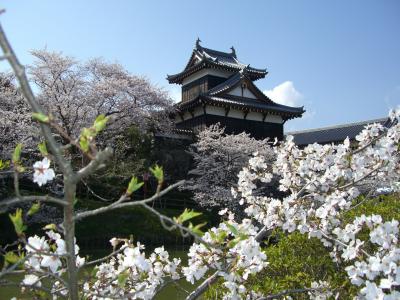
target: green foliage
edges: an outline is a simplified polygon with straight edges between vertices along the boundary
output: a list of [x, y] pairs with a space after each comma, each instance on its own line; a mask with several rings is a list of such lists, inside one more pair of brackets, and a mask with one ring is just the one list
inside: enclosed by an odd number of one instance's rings
[[122, 288], [124, 287], [127, 280], [129, 276], [129, 275], [128, 271], [124, 271], [126, 272], [123, 272], [119, 274], [117, 279], [118, 283], [118, 285], [121, 289]]
[[354, 204], [353, 206], [358, 206], [354, 209], [350, 210], [342, 215], [343, 221], [345, 224], [351, 222], [354, 218], [363, 214], [366, 215], [378, 214], [381, 215], [384, 221], [390, 221], [393, 219], [400, 220], [400, 194], [394, 194], [392, 195], [382, 195], [375, 198], [369, 199], [366, 200], [364, 196], [360, 196]]
[[12, 162], [15, 164], [13, 165], [18, 165], [20, 161], [22, 148], [24, 146], [20, 143], [18, 143], [14, 150], [12, 157]]
[[33, 203], [27, 214], [29, 216], [33, 215], [34, 214], [39, 211], [40, 207], [40, 202], [36, 203]]
[[193, 233], [194, 233], [200, 236], [203, 236], [204, 234], [204, 232], [200, 229], [203, 227], [208, 224], [207, 223], [207, 222], [202, 223], [195, 225], [193, 225], [190, 221], [188, 227]]
[[40, 152], [44, 157], [48, 156], [48, 152], [46, 144], [46, 142], [44, 141], [38, 144], [38, 148]]
[[[173, 219], [176, 223], [181, 224], [192, 219], [202, 215], [202, 213], [191, 210], [186, 208], [178, 217], [174, 217]], [[187, 227], [193, 232], [198, 235], [201, 236], [205, 233], [200, 229], [203, 227], [208, 223], [206, 222], [202, 223], [195, 225], [194, 225], [190, 222], [189, 222]]]
[[43, 227], [43, 230], [51, 230], [55, 231], [57, 230], [57, 226], [53, 223], [52, 224], [48, 224]]
[[9, 168], [10, 164], [10, 161], [4, 161], [0, 159], [0, 170], [2, 170], [8, 168]]
[[157, 180], [159, 184], [163, 183], [164, 179], [164, 175], [163, 168], [157, 165], [156, 165], [152, 168], [151, 166], [149, 169], [154, 176]]
[[[152, 240], [156, 237], [164, 238], [166, 242], [171, 241], [175, 242], [176, 238], [181, 236], [178, 232], [171, 232], [164, 229], [160, 223], [159, 219], [154, 215], [144, 208], [140, 207], [127, 207], [108, 212], [103, 214], [84, 219], [76, 224], [76, 236], [78, 241], [87, 240], [98, 238], [104, 239], [105, 238], [110, 239], [113, 237], [129, 237], [131, 234], [135, 240], [145, 241]], [[95, 209], [105, 205], [104, 204], [89, 199], [85, 199], [77, 204], [77, 209]], [[160, 212], [168, 216], [172, 216], [177, 214], [177, 210], [161, 209]], [[99, 224], [107, 224], [103, 226], [101, 232], [99, 232]]]
[[88, 152], [90, 148], [90, 143], [105, 127], [108, 120], [108, 118], [101, 114], [96, 119], [93, 125], [89, 128], [84, 128], [81, 130], [81, 134], [79, 138], [79, 142], [80, 146], [84, 152]]
[[[344, 270], [345, 265], [338, 265], [332, 261], [329, 255], [329, 249], [325, 248], [319, 240], [315, 238], [310, 238], [297, 232], [287, 234], [280, 231], [275, 231], [265, 243], [265, 251], [269, 265], [260, 273], [250, 278], [246, 283], [247, 288], [259, 291], [265, 295], [278, 293], [283, 290], [290, 289], [302, 288], [310, 286], [311, 282], [322, 280], [328, 281], [330, 285], [335, 291], [340, 293], [340, 299], [351, 299], [357, 294], [358, 288], [351, 284]], [[356, 207], [342, 214], [343, 223], [344, 225], [350, 222], [357, 216], [365, 215], [380, 214], [385, 222], [394, 219], [400, 220], [400, 199], [398, 194], [391, 195], [381, 196], [366, 200], [363, 196], [359, 197], [355, 203]], [[225, 288], [219, 283], [212, 287], [206, 294], [206, 299], [220, 299], [221, 289]], [[291, 295], [295, 299], [309, 299], [306, 294]], [[363, 233], [361, 235], [368, 235], [368, 232]], [[223, 240], [224, 236], [219, 238]]]
[[16, 234], [19, 236], [21, 236], [27, 228], [23, 223], [22, 213], [22, 209], [18, 208], [19, 209], [16, 209], [14, 216], [13, 214], [9, 214], [9, 216], [14, 226]]
[[[111, 159], [107, 161], [110, 166], [98, 171], [95, 176], [91, 176], [87, 181], [87, 183], [93, 191], [105, 198], [113, 198], [115, 195], [127, 190], [129, 183], [132, 179], [132, 174], [135, 174], [138, 180], [141, 179], [141, 175], [148, 172], [148, 168], [152, 163], [152, 137], [150, 134], [144, 133], [134, 126], [133, 126], [120, 136], [116, 137], [113, 145], [114, 153]], [[86, 192], [86, 187], [82, 186], [83, 188], [80, 192], [78, 189], [78, 195], [82, 198], [86, 197], [89, 195], [80, 193], [82, 190]], [[105, 132], [99, 136], [99, 139], [103, 139], [107, 132]], [[151, 183], [147, 183], [147, 188], [152, 188]]]
[[18, 262], [21, 258], [23, 258], [24, 257], [20, 257], [14, 252], [10, 252], [12, 251], [8, 252], [4, 255], [4, 259], [6, 262], [10, 264], [14, 264]]
[[137, 177], [134, 176], [129, 183], [128, 188], [126, 193], [129, 195], [130, 195], [141, 188], [144, 183], [142, 182], [138, 182], [138, 181]]
[[42, 113], [32, 113], [32, 116], [33, 120], [43, 123], [49, 123], [50, 119], [48, 116]]
[[89, 129], [87, 128], [83, 128], [81, 132], [81, 134], [79, 138], [79, 142], [80, 146], [84, 152], [88, 152], [90, 148], [90, 142], [93, 136], [93, 132]]
[[109, 118], [104, 116], [103, 114], [102, 114], [98, 116], [95, 121], [93, 127], [96, 133], [97, 134], [101, 132], [106, 126], [106, 124]]
[[178, 224], [182, 224], [186, 221], [190, 220], [198, 216], [202, 215], [202, 213], [198, 212], [193, 211], [195, 210], [191, 210], [186, 208], [178, 217], [174, 217], [174, 221], [178, 223]]

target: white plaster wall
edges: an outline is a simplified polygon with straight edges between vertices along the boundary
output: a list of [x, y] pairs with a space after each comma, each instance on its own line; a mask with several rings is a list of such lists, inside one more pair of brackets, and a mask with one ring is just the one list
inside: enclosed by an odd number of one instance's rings
[[182, 85], [185, 85], [198, 79], [206, 75], [210, 75], [222, 77], [227, 78], [234, 73], [230, 72], [214, 69], [203, 69], [188, 77], [183, 80]]
[[[206, 108], [206, 113], [214, 115], [225, 116], [225, 108], [207, 105]], [[258, 112], [249, 112], [246, 117], [247, 120], [262, 121], [263, 119], [263, 114]], [[228, 114], [227, 117], [242, 119], [243, 119], [244, 115], [244, 112], [240, 110], [230, 109]], [[282, 118], [281, 116], [273, 115], [267, 115], [265, 119], [265, 122], [275, 123], [282, 124], [283, 122]]]
[[[240, 86], [239, 86], [234, 89], [228, 92], [228, 94], [238, 96], [242, 96], [242, 90]], [[243, 90], [243, 96], [249, 98], [257, 99], [257, 98], [251, 91], [246, 88], [244, 89]]]
[[211, 106], [207, 105], [206, 108], [206, 113], [209, 114], [223, 116], [225, 116], [225, 108], [221, 107]]
[[[206, 105], [206, 113], [208, 114], [221, 116], [225, 116], [225, 108], [221, 107]], [[263, 118], [263, 114], [256, 112], [249, 112], [246, 117], [247, 120], [259, 121], [262, 122]], [[281, 124], [283, 123], [282, 117], [275, 115], [267, 115], [264, 122], [274, 123]], [[240, 110], [230, 109], [227, 117], [243, 119], [244, 115], [244, 112]], [[194, 117], [199, 116], [204, 114], [203, 107], [198, 107], [193, 111]], [[184, 120], [192, 119], [192, 115], [189, 112], [185, 112], [183, 115]], [[175, 117], [175, 123], [178, 123], [182, 121], [181, 117], [177, 114]]]
[[254, 112], [249, 112], [246, 117], [246, 119], [251, 120], [257, 121], [261, 121], [263, 120], [263, 116], [262, 113]]
[[232, 109], [229, 112], [228, 117], [243, 119], [244, 115], [244, 112], [240, 110], [236, 110]]
[[275, 123], [282, 124], [283, 122], [283, 120], [281, 116], [275, 115], [267, 115], [266, 119], [265, 117], [265, 122]]

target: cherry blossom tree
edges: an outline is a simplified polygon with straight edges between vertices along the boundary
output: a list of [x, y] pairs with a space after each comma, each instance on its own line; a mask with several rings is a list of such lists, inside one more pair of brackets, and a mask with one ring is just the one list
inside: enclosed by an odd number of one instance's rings
[[[191, 178], [184, 184], [184, 189], [193, 191], [194, 195], [194, 200], [202, 206], [209, 207], [228, 207], [235, 212], [240, 204], [232, 196], [231, 189], [237, 185], [238, 174], [241, 169], [247, 164], [253, 153], [258, 153], [264, 156], [271, 163], [274, 156], [271, 146], [267, 139], [263, 140], [257, 140], [253, 138], [248, 134], [244, 132], [237, 134], [225, 134], [219, 123], [208, 127], [198, 133], [196, 142], [191, 145], [189, 152], [193, 158], [195, 168], [189, 172]], [[210, 193], [211, 189], [214, 192]]]
[[37, 142], [38, 138], [38, 128], [31, 119], [29, 111], [29, 107], [24, 100], [23, 97], [16, 87], [15, 76], [9, 73], [0, 73], [0, 142], [0, 158], [5, 159], [9, 159], [12, 152], [18, 142], [22, 142], [26, 148], [31, 150], [35, 148], [34, 142]]
[[172, 108], [172, 100], [165, 91], [152, 85], [146, 78], [130, 74], [118, 63], [107, 63], [101, 59], [92, 59], [82, 64], [73, 58], [60, 53], [43, 50], [31, 51], [36, 60], [29, 70], [31, 80], [39, 88], [38, 101], [44, 108], [58, 123], [67, 135], [75, 138], [79, 135], [81, 128], [89, 126], [98, 115], [102, 114], [109, 118], [108, 125], [103, 133], [108, 141], [117, 135], [119, 135], [130, 126], [135, 125], [143, 130], [152, 129], [163, 129], [170, 127], [168, 115]]

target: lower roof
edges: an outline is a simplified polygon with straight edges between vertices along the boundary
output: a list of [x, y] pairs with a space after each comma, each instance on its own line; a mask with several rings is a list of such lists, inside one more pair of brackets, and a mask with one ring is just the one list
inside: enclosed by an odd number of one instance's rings
[[387, 122], [388, 118], [379, 118], [381, 119], [376, 119], [353, 123], [339, 125], [327, 127], [311, 129], [308, 130], [296, 131], [285, 133], [286, 136], [291, 135], [294, 137], [294, 141], [296, 145], [303, 146], [315, 143], [322, 144], [342, 142], [348, 137], [350, 140], [354, 140], [357, 135], [363, 130], [366, 125], [374, 123], [379, 123], [383, 125]]
[[182, 102], [177, 105], [178, 111], [184, 111], [189, 110], [202, 105], [210, 105], [215, 106], [224, 107], [228, 109], [236, 109], [245, 111], [250, 112], [258, 112], [275, 115], [280, 115], [286, 120], [294, 118], [301, 117], [304, 112], [304, 108], [299, 108], [291, 107], [274, 103], [270, 104], [263, 101], [259, 101], [255, 99], [235, 96], [234, 95], [214, 96], [204, 95], [200, 95], [192, 100], [186, 102]]

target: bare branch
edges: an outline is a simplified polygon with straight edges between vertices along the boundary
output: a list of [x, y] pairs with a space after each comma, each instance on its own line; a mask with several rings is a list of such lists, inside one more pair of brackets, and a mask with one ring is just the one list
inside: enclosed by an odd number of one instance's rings
[[78, 182], [83, 178], [91, 174], [97, 170], [101, 164], [105, 162], [111, 156], [113, 152], [112, 149], [107, 147], [106, 149], [97, 153], [95, 158], [85, 167], [79, 171], [78, 172], [74, 179], [76, 183], [77, 182]]
[[217, 271], [214, 273], [205, 280], [191, 293], [190, 293], [188, 297], [186, 297], [186, 300], [192, 300], [196, 299], [202, 295], [211, 285], [215, 283], [218, 279], [219, 272]]
[[87, 262], [80, 268], [85, 267], [91, 265], [92, 265], [103, 262], [109, 259], [119, 253], [120, 253], [128, 247], [129, 246], [124, 246], [118, 249], [119, 250], [114, 251], [108, 255], [102, 258]]
[[178, 182], [169, 186], [165, 189], [155, 194], [151, 197], [143, 200], [137, 201], [123, 202], [129, 198], [127, 194], [122, 195], [119, 200], [107, 206], [96, 209], [95, 210], [87, 211], [76, 214], [74, 220], [77, 221], [87, 217], [92, 216], [110, 211], [116, 209], [125, 207], [129, 207], [141, 205], [149, 203], [161, 197], [166, 194], [173, 189], [184, 184], [184, 179]]
[[64, 206], [66, 205], [66, 203], [63, 199], [57, 198], [47, 195], [45, 196], [23, 196], [1, 200], [0, 203], [0, 207], [3, 206], [8, 206], [19, 203], [26, 202], [31, 202], [35, 201], [53, 203], [58, 204]]

